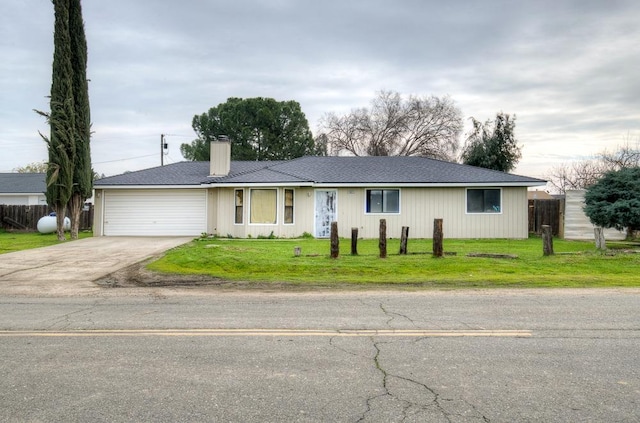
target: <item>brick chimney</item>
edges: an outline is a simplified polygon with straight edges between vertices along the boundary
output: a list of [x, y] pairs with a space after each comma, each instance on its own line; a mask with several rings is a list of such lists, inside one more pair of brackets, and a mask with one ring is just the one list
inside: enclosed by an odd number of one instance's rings
[[220, 136], [217, 141], [210, 141], [210, 176], [215, 177], [221, 177], [229, 175], [230, 168], [231, 144], [227, 136]]

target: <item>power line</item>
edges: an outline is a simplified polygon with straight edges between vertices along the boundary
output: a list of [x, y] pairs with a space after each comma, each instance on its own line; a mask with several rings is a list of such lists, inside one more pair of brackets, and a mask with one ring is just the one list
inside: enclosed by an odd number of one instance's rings
[[93, 164], [101, 164], [117, 162], [122, 161], [132, 160], [142, 158], [151, 157], [153, 156], [154, 157], [157, 155], [155, 154], [150, 154], [152, 155], [147, 155], [134, 157], [119, 159], [107, 161], [97, 162], [93, 162]]
[[165, 136], [181, 137], [186, 138], [192, 138], [195, 136], [191, 135], [187, 135], [173, 134], [165, 134]]

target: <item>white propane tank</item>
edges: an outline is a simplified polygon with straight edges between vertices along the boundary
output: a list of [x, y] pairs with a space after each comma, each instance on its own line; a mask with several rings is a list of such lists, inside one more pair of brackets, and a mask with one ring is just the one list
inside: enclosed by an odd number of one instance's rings
[[[57, 226], [56, 215], [55, 213], [51, 213], [50, 215], [40, 218], [37, 224], [37, 229], [40, 233], [45, 234], [52, 233], [57, 230]], [[71, 226], [69, 217], [65, 217], [63, 227], [65, 231], [69, 231]]]

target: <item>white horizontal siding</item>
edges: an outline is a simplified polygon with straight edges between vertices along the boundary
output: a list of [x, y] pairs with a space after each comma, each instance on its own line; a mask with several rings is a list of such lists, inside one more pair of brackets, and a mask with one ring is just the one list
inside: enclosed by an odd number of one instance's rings
[[27, 196], [16, 196], [4, 195], [0, 195], [0, 204], [7, 205], [29, 205], [29, 197]]
[[[594, 230], [595, 226], [591, 222], [584, 212], [584, 206], [585, 190], [568, 190], [565, 194], [565, 211], [564, 234], [564, 239], [575, 240], [595, 240]], [[615, 229], [605, 229], [604, 232], [606, 240], [620, 240], [625, 238], [626, 233]]]
[[528, 222], [527, 193], [525, 187], [502, 187], [502, 196], [501, 213], [473, 214], [466, 214], [466, 188], [400, 188], [400, 214], [366, 214], [365, 209], [365, 188], [338, 189], [338, 220], [340, 236], [349, 237], [351, 228], [359, 228], [359, 236], [366, 238], [375, 238], [379, 236], [379, 219], [386, 219], [387, 232], [390, 237], [399, 237], [403, 226], [410, 226], [410, 237], [421, 238], [431, 238], [433, 234], [433, 219], [443, 219], [445, 238], [509, 238], [521, 239], [528, 237]]
[[103, 234], [109, 236], [197, 236], [207, 231], [206, 200], [206, 190], [200, 189], [159, 189], [155, 190], [104, 190], [104, 199]]

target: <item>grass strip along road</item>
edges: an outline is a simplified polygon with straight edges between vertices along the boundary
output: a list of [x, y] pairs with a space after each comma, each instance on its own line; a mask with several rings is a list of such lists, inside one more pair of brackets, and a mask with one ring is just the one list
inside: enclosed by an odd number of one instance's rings
[[[543, 256], [541, 238], [534, 237], [521, 240], [476, 239], [472, 240], [444, 240], [445, 257], [435, 258], [431, 255], [432, 240], [409, 240], [408, 255], [392, 254], [399, 251], [399, 239], [388, 239], [387, 247], [390, 254], [384, 259], [378, 258], [378, 240], [359, 240], [358, 255], [350, 255], [350, 240], [341, 240], [339, 259], [329, 258], [330, 245], [328, 240], [312, 239], [231, 239], [213, 238], [199, 239], [180, 247], [168, 251], [166, 255], [148, 266], [153, 271], [185, 275], [206, 275], [228, 281], [306, 286], [322, 285], [333, 286], [344, 284], [366, 286], [399, 285], [442, 288], [473, 287], [640, 287], [640, 256], [637, 243], [609, 243], [610, 250], [598, 252], [592, 242], [554, 240], [555, 255]], [[473, 257], [474, 254], [502, 255], [503, 257]], [[302, 252], [298, 257], [293, 253], [296, 247]]]

